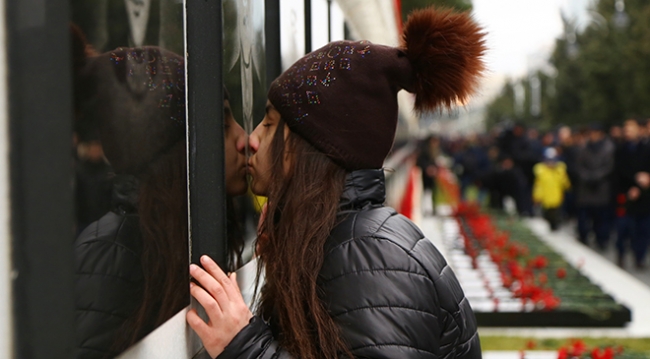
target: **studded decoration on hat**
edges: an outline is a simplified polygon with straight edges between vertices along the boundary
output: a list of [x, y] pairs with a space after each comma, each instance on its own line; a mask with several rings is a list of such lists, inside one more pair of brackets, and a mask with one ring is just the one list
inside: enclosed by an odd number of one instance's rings
[[[321, 105], [320, 101], [318, 91], [308, 89], [300, 90], [305, 85], [312, 87], [330, 87], [336, 80], [336, 72], [343, 70], [348, 71], [352, 69], [352, 62], [350, 56], [355, 56], [364, 57], [370, 53], [370, 42], [366, 41], [355, 43], [348, 41], [333, 43], [332, 44], [310, 54], [305, 58], [306, 62], [312, 63], [309, 67], [309, 71], [305, 71], [306, 65], [300, 66], [296, 69], [289, 70], [288, 75], [293, 75], [293, 78], [274, 82], [272, 86], [282, 89], [280, 96], [283, 98], [281, 107], [288, 108], [294, 106], [298, 106], [297, 110], [302, 115], [294, 117], [296, 121], [301, 120], [309, 116], [310, 106], [302, 106], [303, 104], [312, 105]], [[356, 51], [357, 47], [361, 50]], [[349, 57], [340, 57], [344, 55]]]
[[[126, 81], [136, 82], [135, 86], [143, 85], [147, 87], [149, 92], [153, 92], [160, 88], [164, 91], [158, 94], [158, 108], [172, 108], [172, 103], [176, 110], [169, 113], [169, 119], [178, 125], [184, 126], [185, 122], [185, 95], [184, 65], [182, 59], [175, 56], [165, 56], [152, 51], [143, 51], [142, 48], [134, 48], [128, 49], [122, 48], [118, 48], [110, 53], [110, 61], [116, 66], [126, 66], [128, 79]], [[156, 78], [159, 73], [166, 76], [161, 80]], [[170, 77], [175, 73], [176, 77]]]
[[186, 108], [185, 101], [185, 73], [183, 57], [158, 47], [148, 46], [135, 48], [120, 48], [89, 58], [83, 73], [94, 86], [89, 90], [88, 98], [79, 121], [93, 121], [93, 126], [97, 126], [106, 157], [118, 174], [137, 174], [154, 159], [180, 141], [185, 139]]

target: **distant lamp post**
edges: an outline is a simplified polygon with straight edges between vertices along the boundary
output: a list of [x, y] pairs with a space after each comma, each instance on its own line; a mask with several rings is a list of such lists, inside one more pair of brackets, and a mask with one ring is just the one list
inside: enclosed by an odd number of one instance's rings
[[526, 90], [524, 86], [520, 81], [513, 87], [514, 93], [514, 104], [515, 116], [519, 118], [523, 117], [525, 109]]
[[614, 25], [618, 28], [621, 29], [627, 28], [629, 24], [630, 20], [628, 15], [625, 10], [625, 4], [624, 0], [616, 0], [615, 4], [616, 12], [614, 15], [613, 20]]
[[[606, 31], [608, 30], [608, 25], [607, 27], [608, 22], [606, 18], [601, 14], [598, 12], [594, 10], [588, 10], [588, 13], [591, 15], [592, 23], [600, 29]], [[624, 7], [624, 2], [623, 5]]]
[[571, 33], [570, 31], [566, 36], [566, 43], [567, 49], [566, 49], [568, 57], [571, 59], [575, 59], [577, 56], [579, 52], [579, 50], [577, 42], [577, 37], [574, 29]]
[[533, 74], [530, 78], [529, 82], [531, 91], [531, 98], [530, 113], [532, 117], [538, 117], [541, 113], [541, 82], [540, 78], [537, 74]]

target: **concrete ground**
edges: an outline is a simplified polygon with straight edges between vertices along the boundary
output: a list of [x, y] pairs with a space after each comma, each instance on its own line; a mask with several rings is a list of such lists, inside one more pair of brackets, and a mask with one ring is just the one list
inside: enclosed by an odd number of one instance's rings
[[[623, 269], [635, 278], [649, 286], [650, 286], [650, 266], [649, 266], [642, 270], [636, 269], [631, 251], [628, 251], [625, 258], [625, 265]], [[595, 243], [595, 239], [591, 238], [589, 240], [590, 248], [594, 249], [597, 253], [610, 262], [616, 264], [617, 260], [617, 251], [615, 245], [616, 237], [614, 233], [611, 238], [606, 249], [602, 250], [598, 249]], [[563, 224], [558, 231], [568, 238], [570, 238], [577, 242], [577, 225], [575, 221], [569, 221]]]

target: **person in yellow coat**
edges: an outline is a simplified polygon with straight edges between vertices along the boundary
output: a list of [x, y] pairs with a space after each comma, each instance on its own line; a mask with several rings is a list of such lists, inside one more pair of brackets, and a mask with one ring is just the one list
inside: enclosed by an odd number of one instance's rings
[[534, 166], [534, 170], [535, 180], [533, 188], [533, 199], [535, 203], [541, 205], [544, 217], [549, 223], [551, 230], [557, 230], [560, 220], [560, 209], [564, 200], [564, 194], [571, 186], [566, 170], [566, 165], [562, 162], [557, 160], [557, 152], [555, 148], [547, 148], [544, 153], [544, 161], [539, 163]]

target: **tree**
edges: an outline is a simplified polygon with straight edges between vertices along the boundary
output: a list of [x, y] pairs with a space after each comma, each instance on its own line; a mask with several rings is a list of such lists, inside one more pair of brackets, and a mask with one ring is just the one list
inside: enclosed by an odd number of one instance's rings
[[[565, 35], [557, 41], [549, 61], [555, 67], [554, 95], [547, 98], [543, 110], [541, 121], [548, 121], [549, 125], [567, 124], [576, 125], [595, 123], [610, 125], [631, 117], [650, 117], [650, 61], [650, 24], [647, 20], [650, 16], [650, 3], [646, 0], [625, 0], [625, 10], [629, 20], [627, 26], [622, 26], [617, 20], [615, 0], [598, 0], [593, 5], [591, 22], [583, 29], [578, 31], [573, 23], [565, 19]], [[509, 116], [510, 112], [501, 105], [509, 83], [504, 86], [504, 91], [488, 108], [488, 120], [493, 122], [496, 118]]]
[[441, 7], [453, 8], [462, 11], [468, 11], [472, 9], [471, 0], [402, 0], [401, 3], [402, 19], [404, 23], [409, 15], [414, 10], [428, 7], [432, 6]]
[[509, 79], [502, 89], [500, 94], [495, 98], [487, 108], [486, 125], [488, 128], [503, 123], [516, 121], [517, 117], [515, 107], [516, 107], [515, 84]]
[[[550, 105], [554, 87], [553, 82], [553, 78], [541, 71], [533, 73], [529, 77], [518, 80], [508, 80], [502, 89], [500, 94], [487, 106], [486, 125], [489, 128], [499, 124], [516, 122], [536, 127], [543, 130], [549, 129], [553, 124], [550, 114]], [[536, 78], [540, 87], [539, 98], [539, 108], [535, 114], [532, 108], [533, 96], [532, 84]], [[519, 105], [516, 94], [518, 87], [523, 92], [523, 96]]]

